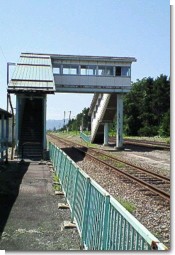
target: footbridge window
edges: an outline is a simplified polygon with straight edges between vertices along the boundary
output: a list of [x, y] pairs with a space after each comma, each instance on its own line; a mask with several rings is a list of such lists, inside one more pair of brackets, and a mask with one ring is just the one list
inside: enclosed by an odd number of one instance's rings
[[61, 74], [61, 66], [56, 66], [58, 67], [54, 67], [53, 70], [53, 74]]
[[63, 74], [73, 75], [77, 75], [78, 73], [78, 65], [63, 65]]
[[130, 67], [123, 66], [121, 67], [122, 66], [117, 66], [115, 71], [115, 75], [118, 76], [130, 77], [131, 73], [130, 71]]
[[98, 75], [107, 76], [113, 76], [114, 74], [113, 68], [114, 70], [113, 66], [98, 66]]
[[112, 66], [94, 65], [88, 65], [64, 64], [57, 66], [53, 67], [53, 73], [59, 75], [77, 75], [103, 76], [113, 76], [130, 77], [131, 75], [131, 71], [129, 66]]
[[83, 75], [94, 75], [94, 77], [97, 73], [97, 66], [93, 65], [81, 65], [80, 68], [80, 74]]

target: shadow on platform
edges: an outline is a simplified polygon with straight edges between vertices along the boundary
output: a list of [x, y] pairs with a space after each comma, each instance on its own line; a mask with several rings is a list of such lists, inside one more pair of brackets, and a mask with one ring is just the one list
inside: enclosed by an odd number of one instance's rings
[[0, 239], [1, 239], [2, 234], [13, 206], [18, 196], [19, 191], [22, 180], [24, 175], [27, 171], [30, 163], [23, 162], [23, 163], [18, 162], [14, 161], [12, 161], [7, 164], [0, 164]]

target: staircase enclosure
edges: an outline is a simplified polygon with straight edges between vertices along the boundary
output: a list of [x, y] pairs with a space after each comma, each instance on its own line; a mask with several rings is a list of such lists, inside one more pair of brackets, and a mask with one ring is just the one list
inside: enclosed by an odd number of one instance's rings
[[28, 96], [22, 95], [21, 96], [17, 95], [17, 100], [16, 107], [17, 105], [16, 114], [16, 128], [17, 154], [24, 158], [28, 158], [33, 159], [35, 158], [40, 159], [43, 157], [43, 153], [45, 149], [45, 128], [46, 130], [45, 123], [45, 112], [46, 104], [45, 106], [46, 99], [45, 95], [38, 96], [32, 95]]

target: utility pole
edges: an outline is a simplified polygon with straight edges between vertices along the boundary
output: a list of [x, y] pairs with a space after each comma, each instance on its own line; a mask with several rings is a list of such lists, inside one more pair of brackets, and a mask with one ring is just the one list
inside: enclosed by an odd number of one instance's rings
[[[70, 123], [71, 115], [71, 111], [69, 111], [69, 125]], [[68, 130], [69, 132], [69, 128], [68, 126]]]
[[63, 132], [64, 134], [65, 124], [65, 120], [66, 112], [64, 110], [64, 121]]
[[69, 122], [71, 118], [71, 111], [69, 111]]
[[[14, 115], [14, 111], [11, 100], [10, 94], [7, 91], [7, 111], [9, 111], [9, 102], [10, 104], [11, 111], [12, 113], [12, 148], [11, 155], [11, 159], [13, 159], [14, 155], [14, 149], [15, 145], [14, 142], [15, 144], [14, 137], [14, 132], [15, 122]], [[7, 65], [7, 88], [8, 90], [9, 78], [9, 68], [10, 66], [14, 66], [17, 64], [15, 63], [8, 62]], [[8, 150], [7, 148], [6, 155], [8, 161]]]

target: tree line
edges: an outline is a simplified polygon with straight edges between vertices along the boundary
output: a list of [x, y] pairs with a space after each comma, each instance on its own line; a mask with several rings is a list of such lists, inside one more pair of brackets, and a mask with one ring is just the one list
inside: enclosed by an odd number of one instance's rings
[[124, 98], [124, 132], [126, 135], [139, 136], [166, 136], [164, 137], [170, 136], [170, 79], [165, 75], [161, 75], [155, 79], [150, 77], [139, 80], [133, 84], [131, 90]]
[[[124, 134], [131, 136], [162, 136], [166, 137], [170, 136], [170, 79], [165, 75], [161, 75], [155, 79], [150, 77], [139, 80], [133, 84], [130, 92], [124, 95]], [[90, 130], [90, 117], [88, 116], [89, 108], [84, 108], [81, 113], [78, 114], [75, 119], [71, 119], [66, 126], [65, 126], [60, 130], [66, 130], [78, 131], [82, 129], [85, 130]], [[114, 122], [110, 124], [110, 132], [114, 133], [116, 124], [114, 119]]]

